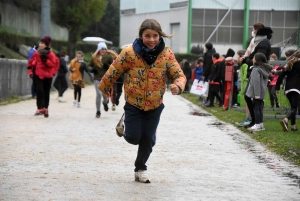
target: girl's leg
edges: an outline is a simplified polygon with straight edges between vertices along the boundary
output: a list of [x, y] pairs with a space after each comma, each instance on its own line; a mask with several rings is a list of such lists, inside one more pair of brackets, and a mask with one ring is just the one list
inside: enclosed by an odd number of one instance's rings
[[100, 106], [101, 106], [102, 93], [99, 89], [98, 86], [100, 81], [98, 80], [94, 80], [94, 84], [96, 92], [96, 106], [97, 112], [100, 112], [101, 110]]
[[152, 151], [152, 147], [155, 145], [157, 128], [160, 120], [160, 116], [164, 108], [163, 104], [154, 110], [150, 111], [142, 112], [142, 134], [139, 143], [139, 145], [137, 157], [135, 163], [135, 173], [139, 170], [147, 170], [147, 168], [146, 163]]
[[37, 108], [39, 109], [43, 109], [44, 107], [43, 99], [44, 97], [43, 92], [44, 94], [43, 90], [44, 92], [44, 88], [43, 84], [44, 86], [43, 80], [41, 80], [38, 76], [34, 75], [35, 82], [36, 86], [37, 98]]
[[74, 101], [78, 100], [77, 99], [77, 85], [73, 85], [74, 89]]
[[289, 101], [291, 106], [291, 110], [289, 114], [287, 116], [288, 119], [291, 120], [291, 124], [295, 129], [296, 121], [296, 117], [297, 109], [299, 101], [299, 94], [296, 92], [288, 92], [290, 93], [286, 93], [288, 94], [286, 95]]
[[44, 108], [46, 108], [47, 109], [49, 105], [50, 96], [50, 92], [51, 88], [52, 78], [46, 78], [43, 80], [44, 84]]
[[277, 86], [273, 85], [275, 86], [272, 86], [271, 92], [273, 99], [275, 102], [277, 108], [279, 108], [279, 104], [278, 99], [275, 88]]
[[274, 106], [274, 100], [272, 92], [272, 86], [268, 85], [268, 89], [270, 102], [272, 109]]
[[80, 103], [81, 97], [81, 89], [82, 91], [81, 87], [78, 86], [78, 103]]
[[261, 109], [262, 105], [262, 100], [258, 99], [254, 99], [254, 110], [255, 120], [255, 124], [260, 124], [262, 113], [262, 107]]
[[247, 104], [248, 109], [251, 117], [251, 121], [250, 125], [254, 125], [255, 123], [254, 107], [253, 102], [249, 97], [245, 95], [244, 98]]

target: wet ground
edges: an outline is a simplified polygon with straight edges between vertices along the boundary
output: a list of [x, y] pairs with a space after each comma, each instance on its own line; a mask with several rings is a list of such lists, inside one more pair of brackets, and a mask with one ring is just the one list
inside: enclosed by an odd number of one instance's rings
[[162, 114], [157, 136], [157, 142], [147, 164], [152, 184], [143, 184], [134, 182], [133, 173], [133, 165], [137, 150], [137, 146], [130, 145], [116, 135], [114, 128], [122, 114], [122, 106], [118, 107], [116, 111], [103, 112], [100, 119], [95, 119], [95, 96], [94, 87], [90, 86], [83, 89], [81, 108], [72, 107], [72, 91], [68, 90], [65, 95], [67, 103], [57, 103], [55, 94], [51, 95], [50, 115], [48, 119], [41, 116], [37, 117], [33, 116], [35, 109], [34, 100], [25, 101], [0, 107], [0, 200], [130, 200], [252, 200], [281, 200], [292, 201], [300, 200], [299, 178], [300, 170], [269, 151], [233, 126], [220, 121], [206, 112], [179, 96], [173, 96], [167, 91], [164, 102], [165, 108]]

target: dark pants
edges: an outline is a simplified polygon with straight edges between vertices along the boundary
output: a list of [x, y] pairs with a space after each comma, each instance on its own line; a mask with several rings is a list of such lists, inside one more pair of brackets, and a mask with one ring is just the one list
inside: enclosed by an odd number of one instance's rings
[[37, 76], [34, 76], [36, 86], [37, 96], [37, 105], [38, 109], [47, 108], [48, 108], [49, 104], [50, 96], [50, 92], [52, 80], [52, 78], [46, 78], [42, 80]]
[[112, 102], [114, 104], [119, 105], [119, 100], [122, 93], [123, 87], [123, 83], [114, 83], [113, 87]]
[[296, 123], [296, 117], [297, 109], [299, 102], [299, 94], [296, 92], [292, 91], [292, 92], [287, 93], [286, 96], [288, 99], [290, 103], [291, 110], [290, 113], [288, 113], [286, 117], [290, 120], [291, 120], [291, 125], [295, 125]]
[[263, 123], [263, 104], [264, 106], [263, 100], [259, 99], [254, 99], [254, 110], [255, 120], [255, 124], [258, 124]]
[[233, 86], [232, 102], [231, 104], [233, 104], [231, 105], [237, 104], [237, 97], [238, 93], [237, 86]]
[[[79, 103], [81, 99], [81, 87], [79, 85], [75, 85], [74, 83], [73, 87], [74, 85], [74, 100], [77, 100]], [[77, 98], [77, 94], [78, 96], [78, 101]]]
[[268, 85], [268, 90], [270, 99], [271, 107], [274, 107], [274, 103], [275, 103], [277, 108], [278, 104], [278, 100], [275, 89], [275, 85], [272, 86]]
[[244, 98], [248, 108], [251, 118], [251, 123], [249, 124], [254, 125], [255, 123], [255, 119], [254, 108], [254, 104], [251, 98], [245, 95], [244, 94]]
[[215, 97], [216, 97], [218, 101], [220, 106], [222, 105], [222, 100], [219, 94], [220, 89], [220, 85], [218, 84], [209, 84], [209, 89], [211, 89], [209, 93], [209, 98], [210, 104], [208, 104], [212, 106], [214, 105], [214, 101]]
[[139, 145], [138, 150], [137, 157], [135, 163], [135, 173], [139, 170], [147, 170], [146, 163], [152, 151], [152, 147], [155, 145], [156, 139], [156, 131], [160, 120], [160, 116], [164, 107], [164, 104], [162, 104], [157, 108], [153, 110], [148, 111], [144, 111], [137, 108], [133, 106], [126, 102], [124, 107], [125, 115], [124, 125], [125, 123], [125, 132], [124, 137], [127, 142], [134, 145]]
[[54, 82], [53, 86], [57, 89], [59, 96], [60, 97], [62, 97], [64, 92], [67, 90], [68, 86], [67, 79], [66, 81], [66, 76], [64, 75], [62, 76], [57, 76]]

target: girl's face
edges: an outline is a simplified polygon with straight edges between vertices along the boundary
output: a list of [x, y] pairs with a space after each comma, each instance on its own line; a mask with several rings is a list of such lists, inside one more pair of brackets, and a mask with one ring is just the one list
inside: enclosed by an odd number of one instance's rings
[[154, 49], [157, 44], [158, 44], [160, 37], [158, 32], [154, 30], [150, 29], [146, 29], [142, 34], [142, 38], [141, 38], [143, 42], [143, 43], [146, 47], [150, 49]]
[[39, 49], [45, 49], [47, 47], [43, 42], [39, 42]]
[[270, 61], [274, 61], [276, 60], [272, 57], [270, 57]]
[[76, 54], [76, 58], [78, 61], [83, 59], [83, 55], [79, 54]]
[[98, 54], [101, 56], [104, 56], [106, 54], [107, 50], [108, 49], [100, 49]]

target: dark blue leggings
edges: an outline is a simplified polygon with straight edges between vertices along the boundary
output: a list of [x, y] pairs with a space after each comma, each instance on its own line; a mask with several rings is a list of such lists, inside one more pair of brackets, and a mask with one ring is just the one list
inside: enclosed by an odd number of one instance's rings
[[125, 115], [124, 125], [125, 123], [125, 133], [124, 137], [127, 142], [134, 145], [139, 145], [138, 150], [137, 157], [135, 163], [135, 173], [139, 170], [147, 170], [146, 163], [152, 151], [152, 147], [155, 145], [156, 139], [156, 130], [160, 120], [160, 116], [164, 107], [164, 104], [162, 104], [157, 108], [153, 110], [148, 111], [144, 111], [137, 108], [133, 106], [126, 102], [124, 107]]

